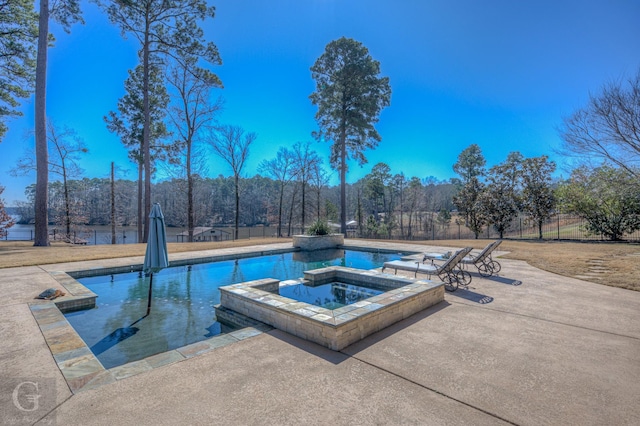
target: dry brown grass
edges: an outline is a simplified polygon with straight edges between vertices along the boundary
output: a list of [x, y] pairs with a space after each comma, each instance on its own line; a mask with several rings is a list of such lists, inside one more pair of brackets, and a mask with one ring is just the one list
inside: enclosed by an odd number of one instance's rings
[[[640, 245], [623, 243], [544, 241], [516, 241], [504, 240], [497, 250], [510, 252], [502, 258], [522, 260], [533, 266], [543, 270], [565, 276], [578, 278], [595, 283], [640, 291]], [[477, 249], [484, 248], [489, 240], [450, 240], [448, 241], [428, 241], [423, 244], [434, 244], [455, 247], [466, 247], [471, 246]]]
[[[577, 277], [591, 282], [640, 291], [640, 246], [635, 244], [562, 242], [552, 241], [513, 241], [505, 240], [498, 250], [510, 252], [503, 258], [522, 260], [537, 268], [564, 276]], [[9, 242], [1, 241], [0, 246], [0, 268], [113, 258], [136, 256], [144, 256], [146, 244], [82, 246], [73, 246], [63, 243], [55, 243], [50, 247], [33, 247], [31, 242]], [[169, 243], [168, 248], [170, 253], [186, 252], [219, 248], [238, 247], [286, 242], [291, 240], [267, 238], [221, 242], [187, 243]], [[454, 247], [472, 246], [477, 249], [483, 248], [488, 242], [487, 240], [450, 240], [446, 241], [414, 241], [410, 243]]]
[[[50, 247], [34, 247], [32, 242], [24, 242], [0, 241], [0, 268], [49, 264], [79, 261], [139, 256], [144, 256], [147, 244], [105, 245], [94, 245], [90, 246], [72, 245], [60, 242], [53, 242]], [[263, 239], [246, 239], [233, 241], [186, 243], [167, 243], [169, 253], [175, 253], [215, 249], [250, 246], [264, 244], [285, 243], [292, 240], [284, 238], [277, 239], [271, 238]]]

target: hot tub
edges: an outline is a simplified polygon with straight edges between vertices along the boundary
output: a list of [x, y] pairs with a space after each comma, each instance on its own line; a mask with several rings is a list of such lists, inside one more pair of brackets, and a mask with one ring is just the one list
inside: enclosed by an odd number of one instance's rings
[[[215, 311], [219, 322], [242, 315], [257, 320], [299, 337], [319, 344], [334, 350], [340, 350], [351, 344], [444, 300], [444, 283], [427, 280], [419, 280], [352, 268], [337, 266], [323, 268], [304, 272], [304, 279], [281, 281], [269, 278], [220, 287], [220, 304]], [[302, 284], [313, 287], [324, 285], [328, 283], [335, 283], [339, 285], [353, 285], [374, 290], [381, 293], [367, 298], [361, 299], [334, 309], [280, 295], [280, 287]]]

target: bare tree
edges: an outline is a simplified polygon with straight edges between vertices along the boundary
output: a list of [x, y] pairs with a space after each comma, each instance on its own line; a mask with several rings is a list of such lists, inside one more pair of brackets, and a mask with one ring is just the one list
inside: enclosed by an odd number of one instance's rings
[[321, 206], [321, 197], [323, 188], [325, 188], [329, 185], [330, 175], [322, 166], [322, 161], [320, 158], [319, 161], [313, 165], [310, 171], [310, 182], [311, 186], [316, 192], [316, 220], [321, 222], [321, 215], [322, 211]]
[[[68, 238], [71, 233], [72, 215], [72, 209], [69, 187], [69, 180], [81, 176], [83, 171], [78, 165], [79, 154], [89, 152], [84, 142], [73, 129], [66, 127], [61, 130], [56, 127], [51, 121], [47, 121], [47, 130], [48, 152], [50, 151], [55, 154], [48, 156], [48, 173], [56, 174], [62, 179], [64, 200], [63, 225], [65, 229], [65, 234]], [[24, 174], [37, 169], [37, 161], [32, 152], [27, 152], [24, 157], [19, 160], [16, 166], [11, 170], [12, 174], [17, 175]]]
[[240, 194], [239, 181], [242, 170], [249, 155], [249, 150], [250, 146], [258, 136], [252, 132], [246, 133], [240, 126], [228, 125], [218, 126], [209, 136], [209, 142], [215, 153], [227, 163], [232, 169], [234, 177], [235, 199], [235, 234], [234, 239], [238, 239]]
[[306, 206], [307, 202], [306, 197], [306, 189], [308, 184], [311, 179], [313, 169], [317, 167], [322, 161], [315, 151], [311, 150], [310, 142], [298, 142], [293, 146], [294, 164], [294, 172], [296, 180], [300, 183], [301, 193], [301, 207], [300, 211], [301, 225], [301, 233], [305, 233]]
[[423, 187], [420, 179], [416, 177], [412, 177], [408, 182], [406, 192], [408, 215], [408, 221], [406, 239], [413, 239], [413, 219], [415, 215], [421, 209], [423, 200]]
[[293, 172], [294, 160], [294, 154], [285, 147], [280, 147], [274, 159], [268, 160], [264, 160], [259, 164], [258, 171], [266, 174], [274, 179], [278, 182], [279, 190], [278, 222], [277, 231], [277, 237], [282, 237], [282, 220], [284, 196], [285, 188], [295, 176]]
[[563, 154], [576, 156], [581, 159], [590, 159], [594, 157], [611, 162], [624, 169], [636, 177], [640, 177], [639, 169], [640, 161], [640, 69], [636, 76], [628, 80], [628, 87], [619, 82], [612, 82], [603, 87], [602, 92], [596, 96], [591, 95], [587, 106], [578, 110], [572, 115], [563, 119], [563, 124], [559, 130], [560, 135], [564, 142], [562, 149]]
[[175, 131], [179, 138], [176, 142], [176, 146], [182, 151], [187, 181], [187, 217], [188, 241], [192, 243], [195, 224], [194, 205], [194, 184], [192, 170], [192, 162], [194, 155], [194, 145], [198, 140], [201, 130], [215, 119], [215, 114], [221, 109], [222, 102], [219, 98], [215, 103], [210, 103], [210, 93], [213, 88], [221, 88], [222, 84], [219, 78], [214, 74], [207, 70], [197, 66], [197, 57], [191, 56], [185, 56], [172, 67], [167, 78], [174, 91], [174, 103], [169, 112]]

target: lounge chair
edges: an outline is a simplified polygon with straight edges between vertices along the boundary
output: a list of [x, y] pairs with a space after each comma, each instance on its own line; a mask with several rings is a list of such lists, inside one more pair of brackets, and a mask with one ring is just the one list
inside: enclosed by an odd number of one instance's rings
[[433, 275], [437, 275], [445, 284], [445, 288], [450, 291], [455, 291], [459, 284], [466, 286], [470, 283], [471, 277], [469, 273], [457, 268], [462, 259], [473, 249], [471, 247], [467, 247], [456, 252], [441, 265], [433, 264], [424, 264], [419, 261], [407, 261], [397, 260], [385, 262], [382, 269], [382, 273], [387, 268], [395, 270], [395, 274], [399, 270], [413, 271], [416, 278], [418, 272], [427, 274], [429, 278]]
[[500, 263], [492, 259], [491, 253], [501, 244], [502, 240], [496, 240], [485, 247], [481, 252], [476, 255], [470, 254], [462, 259], [461, 263], [466, 264], [472, 264], [477, 268], [480, 275], [484, 277], [488, 277], [498, 273], [501, 269]]

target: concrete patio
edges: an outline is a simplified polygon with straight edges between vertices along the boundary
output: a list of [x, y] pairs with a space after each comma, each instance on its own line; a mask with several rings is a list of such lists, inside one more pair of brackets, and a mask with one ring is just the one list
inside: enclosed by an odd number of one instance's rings
[[[350, 346], [337, 353], [274, 329], [176, 362], [73, 393], [64, 378], [29, 307], [33, 297], [48, 287], [60, 287], [50, 272], [118, 266], [142, 263], [141, 257], [21, 268], [0, 269], [0, 404], [0, 423], [5, 424], [186, 424], [416, 424], [617, 425], [640, 425], [640, 293], [591, 283], [545, 272], [518, 261], [500, 259], [503, 267], [498, 277], [483, 278], [474, 273], [470, 289], [445, 294], [445, 301]], [[444, 247], [347, 240], [345, 244], [420, 251], [450, 250]], [[30, 401], [18, 401], [23, 410], [16, 407], [16, 385], [40, 395], [38, 410], [30, 411]], [[171, 260], [214, 255], [228, 250], [170, 255]], [[237, 251], [268, 250], [280, 245], [233, 249]]]

